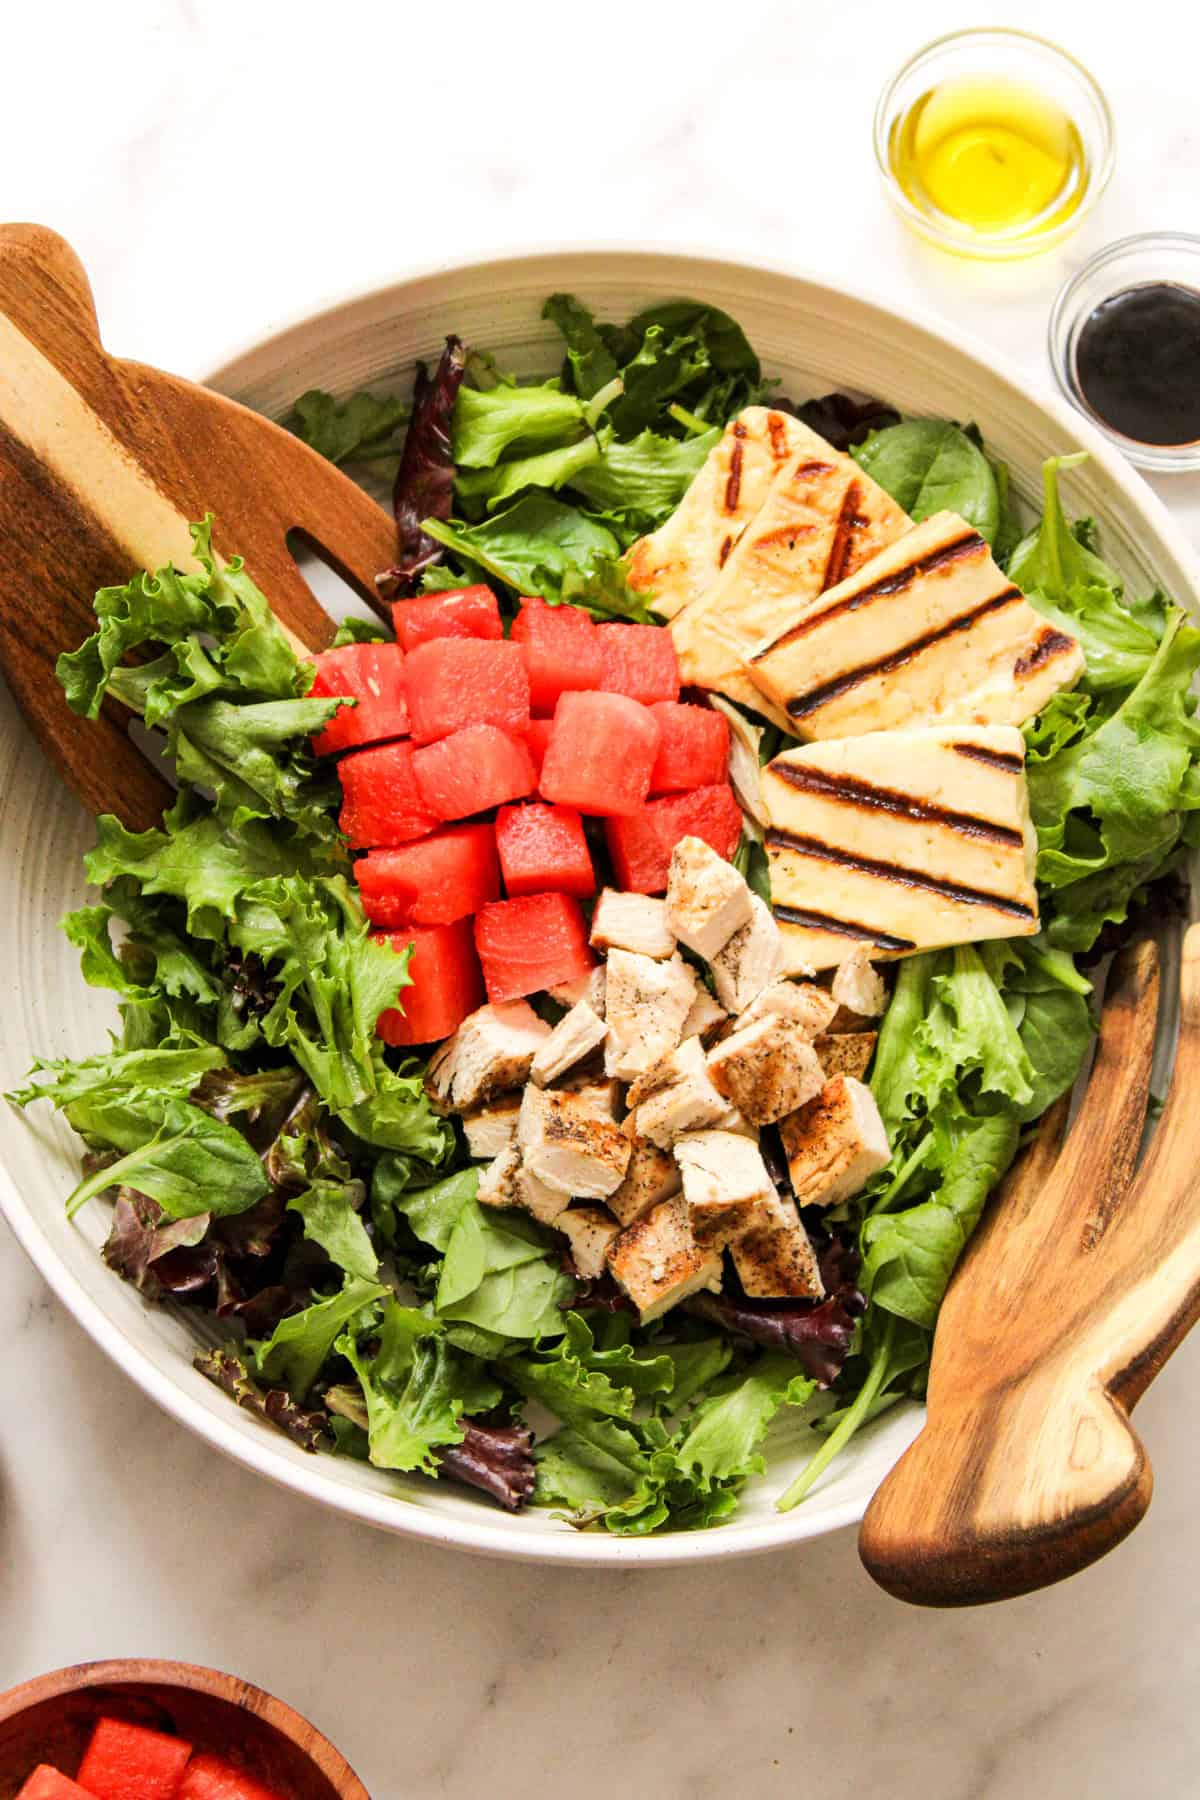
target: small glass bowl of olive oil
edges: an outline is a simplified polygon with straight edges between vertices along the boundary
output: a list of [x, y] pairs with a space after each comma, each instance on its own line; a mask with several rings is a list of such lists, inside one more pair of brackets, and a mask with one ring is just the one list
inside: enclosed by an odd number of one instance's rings
[[1090, 74], [1071, 55], [1033, 34], [1004, 29], [973, 29], [944, 36], [914, 56], [883, 91], [875, 115], [875, 150], [886, 191], [905, 222], [940, 248], [975, 259], [1002, 260], [1026, 257], [1054, 247], [1075, 230], [1103, 192], [1111, 172], [1114, 150], [1112, 118], [1104, 95]]

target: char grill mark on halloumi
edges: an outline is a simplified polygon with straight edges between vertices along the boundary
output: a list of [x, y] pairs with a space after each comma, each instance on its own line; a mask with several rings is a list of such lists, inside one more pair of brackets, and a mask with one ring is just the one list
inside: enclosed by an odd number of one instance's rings
[[630, 586], [653, 595], [651, 605], [662, 618], [670, 619], [714, 583], [745, 529], [760, 509], [777, 474], [788, 459], [805, 428], [794, 418], [768, 408], [748, 407], [731, 422], [697, 474], [675, 512], [657, 531], [635, 542], [629, 554], [627, 573]]
[[1013, 726], [956, 727], [873, 734], [811, 745], [782, 753], [764, 772], [763, 791], [769, 822], [764, 838], [770, 865], [774, 915], [785, 943], [785, 962], [821, 968], [839, 965], [853, 946], [870, 946], [872, 954], [890, 956], [982, 938], [1029, 934], [1039, 926], [1035, 885], [1036, 841], [1029, 815], [1020, 733]]
[[1083, 653], [1076, 640], [1045, 622], [996, 565], [982, 536], [955, 514], [941, 513], [926, 520], [860, 567], [855, 575], [811, 600], [771, 641], [759, 644], [748, 667], [754, 682], [794, 734], [811, 739], [849, 736], [906, 725], [963, 722], [1020, 724], [1082, 673]]
[[788, 465], [775, 480], [758, 515], [748, 525], [717, 581], [673, 619], [671, 626], [685, 683], [714, 689], [769, 716], [789, 730], [786, 715], [771, 706], [750, 676], [747, 665], [755, 650], [778, 635], [782, 619], [793, 619], [815, 596], [853, 574], [860, 565], [907, 530], [911, 522], [895, 502], [850, 459], [807, 428], [796, 425], [804, 435]]

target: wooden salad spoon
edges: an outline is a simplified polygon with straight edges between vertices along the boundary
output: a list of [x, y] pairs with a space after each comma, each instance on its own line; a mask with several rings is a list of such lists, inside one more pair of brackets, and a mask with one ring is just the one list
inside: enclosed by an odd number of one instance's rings
[[867, 1569], [892, 1595], [926, 1605], [967, 1605], [1018, 1595], [1078, 1572], [1120, 1542], [1144, 1515], [1152, 1493], [1152, 1469], [1128, 1414], [1200, 1313], [1200, 1169], [1196, 1157], [1195, 1099], [1200, 1071], [1200, 929], [1197, 924], [1185, 936], [1182, 955], [1179, 1043], [1169, 1099], [1139, 1170], [1134, 1172], [1146, 1118], [1158, 1001], [1158, 959], [1153, 943], [1141, 943], [1119, 956], [1111, 972], [1095, 1063], [1074, 1123], [1064, 1140], [1066, 1102], [1057, 1104], [993, 1200], [950, 1285], [936, 1328], [925, 1427], [874, 1495], [860, 1531], [860, 1552]]
[[[968, 1604], [1023, 1592], [1078, 1570], [1118, 1542], [1142, 1516], [1150, 1496], [1151, 1470], [1127, 1413], [1200, 1311], [1200, 1174], [1193, 1174], [1187, 1105], [1200, 1067], [1200, 936], [1191, 932], [1184, 948], [1181, 1040], [1171, 1097], [1140, 1175], [1132, 1177], [1146, 1106], [1157, 1005], [1157, 959], [1149, 944], [1120, 959], [1109, 988], [1097, 1062], [1073, 1130], [1061, 1146], [1065, 1108], [1056, 1107], [992, 1204], [950, 1287], [935, 1336], [926, 1427], [871, 1502], [859, 1542], [866, 1567], [893, 1594], [925, 1604]], [[293, 641], [311, 651], [327, 645], [334, 628], [295, 565], [286, 539], [293, 530], [371, 604], [381, 609], [373, 577], [395, 559], [396, 524], [343, 474], [280, 427], [214, 392], [103, 351], [88, 278], [68, 244], [44, 227], [0, 225], [0, 664], [33, 732], [69, 787], [92, 813], [113, 812], [134, 830], [155, 825], [172, 792], [129, 737], [129, 715], [108, 701], [98, 725], [70, 713], [54, 673], [56, 657], [92, 633], [94, 590], [167, 563], [195, 567], [187, 524], [212, 512], [218, 553], [241, 554]]]
[[292, 530], [374, 606], [379, 604], [373, 577], [396, 559], [395, 522], [342, 473], [288, 432], [238, 403], [172, 375], [109, 355], [101, 345], [91, 289], [79, 260], [64, 240], [42, 226], [0, 224], [0, 668], [38, 740], [68, 786], [92, 813], [113, 812], [134, 830], [156, 825], [172, 791], [128, 736], [129, 715], [111, 701], [96, 724], [69, 711], [53, 670], [59, 652], [77, 647], [96, 627], [91, 603], [96, 589], [168, 563], [195, 569], [188, 523], [214, 514], [214, 548], [226, 558], [240, 553], [298, 647], [314, 651], [327, 645], [335, 628], [302, 577], [286, 542]]

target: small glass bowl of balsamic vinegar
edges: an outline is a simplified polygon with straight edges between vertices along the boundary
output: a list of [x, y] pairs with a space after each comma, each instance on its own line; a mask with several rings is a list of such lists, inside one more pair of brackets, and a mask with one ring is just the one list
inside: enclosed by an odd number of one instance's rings
[[1137, 466], [1160, 472], [1200, 470], [1200, 236], [1163, 232], [1130, 236], [1102, 249], [1062, 287], [1049, 323], [1049, 353], [1056, 379], [1064, 394]]
[[1076, 230], [1108, 184], [1114, 153], [1112, 118], [1104, 95], [1087, 70], [1066, 52], [1035, 35], [1008, 29], [970, 29], [943, 37], [916, 54], [889, 83], [880, 98], [875, 115], [875, 153], [887, 194], [905, 222], [928, 241], [961, 256], [984, 260], [1016, 260], [1053, 248]]

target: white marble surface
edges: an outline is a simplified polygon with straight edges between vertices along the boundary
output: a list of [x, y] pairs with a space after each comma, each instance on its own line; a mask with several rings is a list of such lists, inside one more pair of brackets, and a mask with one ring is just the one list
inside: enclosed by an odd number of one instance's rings
[[[1200, 1343], [1183, 1349], [1138, 1414], [1159, 1478], [1151, 1517], [1120, 1554], [1062, 1589], [975, 1615], [918, 1615], [885, 1599], [860, 1571], [851, 1532], [783, 1557], [635, 1577], [490, 1565], [376, 1535], [320, 1514], [213, 1457], [150, 1406], [64, 1316], [10, 1240], [0, 1239], [0, 1687], [76, 1658], [133, 1653], [188, 1658], [238, 1670], [312, 1713], [353, 1759], [376, 1800], [424, 1797], [781, 1794], [807, 1788], [940, 1800], [1163, 1796], [1195, 1789], [1200, 1635], [1194, 1508]], [[1058, 264], [985, 271], [936, 259], [900, 236], [875, 192], [869, 138], [874, 93], [896, 62], [923, 39], [970, 20], [948, 0], [667, 5], [655, 0], [612, 0], [604, 7], [309, 3], [305, 0], [46, 0], [5, 14], [5, 100], [0, 116], [0, 213], [50, 222], [73, 240], [92, 272], [109, 345], [196, 374], [283, 320], [420, 264], [507, 245], [631, 239], [792, 259], [965, 323], [1042, 380], [1045, 311], [1063, 270], [1095, 243], [1137, 228], [1200, 228], [1200, 142], [1194, 106], [1200, 23], [1178, 0], [1005, 5], [1002, 22], [1047, 27], [1091, 63], [1114, 103], [1120, 137], [1116, 179], [1100, 215]], [[1200, 538], [1200, 482], [1159, 484]]]

